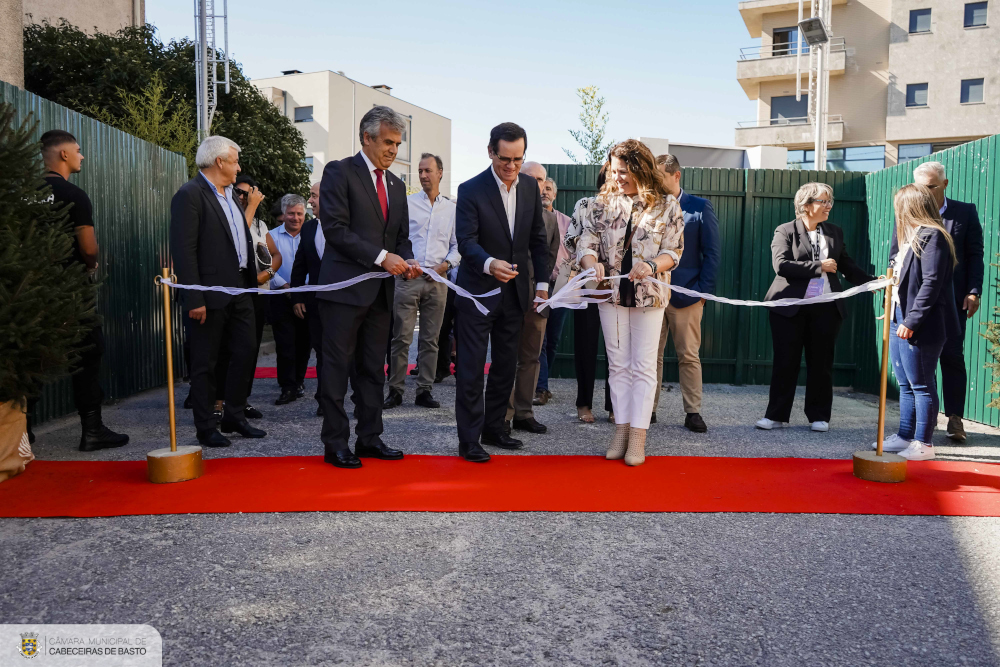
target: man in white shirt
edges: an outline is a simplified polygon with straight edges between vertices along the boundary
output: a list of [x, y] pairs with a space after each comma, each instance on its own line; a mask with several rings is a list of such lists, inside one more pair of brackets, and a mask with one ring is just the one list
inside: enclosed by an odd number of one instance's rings
[[[391, 409], [402, 403], [407, 372], [409, 351], [419, 310], [418, 371], [415, 405], [437, 409], [441, 404], [433, 398], [431, 391], [437, 365], [438, 339], [447, 300], [447, 287], [425, 275], [412, 281], [397, 277], [393, 308], [394, 321], [387, 394], [382, 409]], [[444, 277], [460, 260], [455, 232], [455, 204], [438, 191], [444, 168], [441, 158], [424, 152], [418, 166], [418, 175], [423, 190], [407, 197], [409, 216], [409, 237], [414, 258], [426, 272], [433, 271]]]

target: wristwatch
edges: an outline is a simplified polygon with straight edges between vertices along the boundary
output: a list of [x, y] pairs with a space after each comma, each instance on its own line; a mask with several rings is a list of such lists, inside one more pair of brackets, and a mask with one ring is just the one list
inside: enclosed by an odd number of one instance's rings
[[269, 279], [273, 279], [275, 275], [275, 271], [271, 267], [267, 267], [265, 270], [269, 275]]

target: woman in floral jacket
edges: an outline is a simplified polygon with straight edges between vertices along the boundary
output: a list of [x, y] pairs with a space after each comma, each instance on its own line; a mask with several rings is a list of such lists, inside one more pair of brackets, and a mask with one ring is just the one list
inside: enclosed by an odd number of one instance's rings
[[612, 404], [616, 422], [616, 432], [607, 454], [608, 459], [624, 459], [627, 465], [640, 465], [644, 460], [644, 446], [656, 391], [656, 351], [665, 310], [670, 298], [669, 287], [645, 279], [650, 278], [669, 284], [669, 272], [678, 264], [683, 248], [683, 216], [678, 200], [664, 189], [651, 151], [639, 141], [630, 140], [617, 144], [611, 151], [607, 180], [597, 196], [579, 201], [573, 219], [582, 231], [577, 242], [577, 259], [583, 270], [594, 268], [599, 282], [609, 277], [624, 276], [611, 282], [612, 298], [599, 306], [609, 365]]

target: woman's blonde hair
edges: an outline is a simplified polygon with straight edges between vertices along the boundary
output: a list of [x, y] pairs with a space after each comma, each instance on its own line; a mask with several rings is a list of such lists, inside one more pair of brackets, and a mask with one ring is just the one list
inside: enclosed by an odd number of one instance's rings
[[668, 194], [666, 190], [660, 173], [656, 166], [655, 159], [649, 148], [640, 141], [629, 139], [615, 145], [609, 152], [608, 159], [603, 170], [607, 177], [598, 196], [606, 201], [611, 194], [620, 194], [617, 184], [611, 173], [611, 158], [617, 158], [623, 162], [637, 187], [639, 196], [647, 208], [651, 209], [660, 205]]
[[796, 218], [801, 218], [804, 214], [805, 206], [811, 203], [815, 200], [825, 196], [832, 202], [834, 198], [832, 187], [828, 184], [816, 182], [810, 182], [801, 186], [796, 193], [794, 197], [794, 207]]
[[912, 184], [901, 187], [896, 193], [894, 199], [895, 220], [897, 239], [901, 248], [904, 243], [909, 243], [914, 254], [919, 257], [927, 238], [921, 244], [920, 237], [920, 228], [939, 230], [946, 240], [953, 260], [953, 266], [958, 264], [952, 237], [944, 228], [938, 206], [929, 188], [923, 185]]

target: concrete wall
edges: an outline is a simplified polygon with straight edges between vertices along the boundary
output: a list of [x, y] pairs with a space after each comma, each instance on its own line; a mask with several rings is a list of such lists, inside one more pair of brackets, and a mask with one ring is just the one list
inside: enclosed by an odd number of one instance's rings
[[[145, 0], [100, 0], [23, 0], [23, 24], [48, 22], [55, 25], [64, 18], [72, 24], [89, 33], [97, 32], [110, 33], [125, 27], [144, 24], [145, 20]], [[134, 11], [138, 3], [138, 12]]]
[[22, 14], [22, 0], [0, 0], [0, 80], [23, 88], [23, 42], [21, 18]]
[[[968, 140], [1000, 132], [1000, 2], [990, 1], [988, 27], [964, 29], [964, 3], [956, 0], [895, 0], [893, 4], [889, 62], [892, 73], [888, 88], [888, 114], [885, 131], [894, 153], [899, 143], [917, 143]], [[985, 78], [984, 103], [964, 105], [960, 102], [961, 79]], [[910, 9], [932, 8], [931, 33], [908, 34]], [[928, 106], [924, 108], [905, 108], [906, 87], [907, 83], [928, 83]]]

